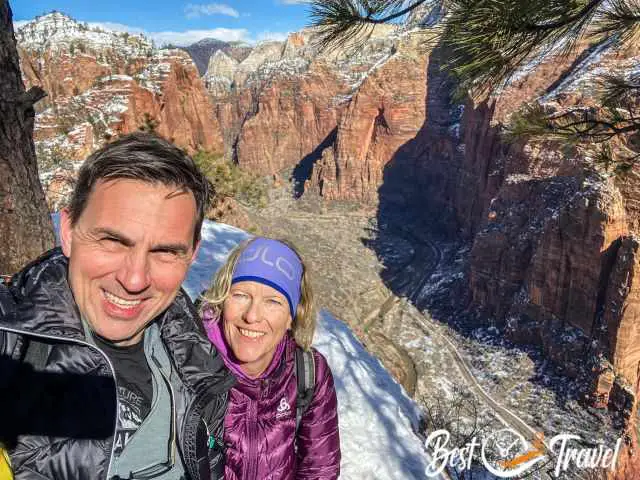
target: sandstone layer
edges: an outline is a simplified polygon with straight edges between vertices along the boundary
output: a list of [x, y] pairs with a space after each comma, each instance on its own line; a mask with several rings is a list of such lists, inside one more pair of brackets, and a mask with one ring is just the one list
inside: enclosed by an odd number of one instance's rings
[[88, 28], [59, 13], [52, 13], [22, 27], [17, 34], [23, 78], [27, 86], [40, 85], [49, 93], [46, 105], [37, 114], [35, 136], [41, 167], [54, 167], [69, 159], [82, 159], [109, 139], [116, 135], [142, 129], [152, 129], [192, 152], [202, 149], [222, 151], [222, 136], [213, 112], [213, 105], [193, 63], [187, 53], [177, 50], [155, 50], [149, 41], [142, 37]]

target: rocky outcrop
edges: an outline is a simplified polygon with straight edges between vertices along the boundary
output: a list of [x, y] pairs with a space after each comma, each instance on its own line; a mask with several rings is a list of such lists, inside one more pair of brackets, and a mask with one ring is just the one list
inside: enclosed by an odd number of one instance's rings
[[276, 173], [284, 168], [294, 166], [310, 155], [334, 130], [338, 120], [338, 110], [334, 104], [334, 99], [341, 91], [342, 84], [334, 73], [318, 65], [293, 81], [287, 76], [272, 78], [269, 84], [251, 92], [251, 103], [255, 109], [255, 113], [243, 121], [235, 142], [235, 157], [241, 167], [264, 174]]
[[396, 53], [381, 66], [369, 72], [348, 102], [339, 124], [336, 139], [329, 151], [324, 152], [314, 171], [313, 182], [322, 196], [328, 199], [346, 199], [376, 202], [378, 189], [382, 183], [384, 167], [402, 146], [415, 137], [425, 119], [426, 107], [425, 99], [426, 91], [425, 81], [427, 56], [420, 54], [410, 37], [401, 42]]
[[187, 53], [179, 50], [155, 50], [149, 41], [142, 37], [90, 28], [59, 13], [52, 13], [23, 26], [17, 33], [23, 77], [27, 86], [40, 85], [49, 93], [48, 104], [38, 112], [34, 136], [41, 170], [45, 172], [70, 160], [81, 160], [113, 136], [142, 128], [154, 130], [192, 152], [202, 149], [222, 151], [222, 139], [211, 101], [194, 65]]
[[640, 288], [638, 287], [640, 270], [639, 238], [632, 236], [621, 236], [615, 245], [617, 252], [612, 252], [613, 267], [608, 282], [602, 322], [608, 335], [609, 347], [614, 367], [631, 385], [635, 385], [635, 380], [639, 377], [640, 371]]
[[[363, 117], [372, 113], [371, 123], [377, 120], [373, 143], [378, 147], [370, 161], [379, 162], [376, 158], [385, 156], [414, 132], [421, 120], [409, 118], [410, 91], [399, 92], [408, 82], [398, 82], [400, 75], [385, 80], [384, 75], [376, 73], [391, 56], [401, 40], [388, 36], [396, 28], [385, 26], [375, 30], [363, 49], [357, 52], [335, 51], [324, 52], [319, 50], [315, 42], [316, 34], [314, 30], [308, 29], [290, 35], [284, 43], [272, 42], [260, 43], [242, 63], [234, 65], [219, 54], [211, 59], [210, 71], [216, 74], [207, 77], [207, 84], [216, 107], [217, 116], [224, 133], [226, 154], [244, 168], [249, 168], [262, 174], [272, 174], [284, 168], [294, 168], [294, 178], [299, 185], [299, 190], [312, 186], [311, 173], [313, 166], [323, 155], [323, 150], [334, 143], [343, 112], [364, 108]], [[425, 57], [416, 57], [405, 65], [405, 58], [389, 65], [385, 73], [408, 66], [411, 74], [418, 72]], [[380, 182], [381, 166], [371, 166], [373, 188], [368, 191], [372, 193]], [[328, 177], [321, 180], [327, 197], [331, 189]], [[393, 131], [388, 129], [387, 121], [392, 123]], [[375, 95], [375, 99], [368, 100], [368, 94]], [[380, 109], [388, 109], [380, 116]], [[228, 80], [233, 71], [233, 82]], [[345, 149], [350, 148], [345, 141]], [[327, 165], [327, 175], [331, 174]]]
[[214, 55], [212, 55], [209, 61], [207, 70], [203, 78], [207, 90], [215, 97], [222, 97], [226, 95], [230, 92], [234, 77], [238, 67], [238, 62], [224, 53], [222, 50], [218, 50]]
[[181, 49], [189, 53], [199, 71], [200, 75], [205, 75], [207, 70], [210, 59], [213, 55], [219, 51], [224, 53], [231, 58], [238, 62], [242, 61], [248, 56], [252, 49], [252, 47], [246, 43], [242, 42], [227, 42], [211, 38], [206, 38], [186, 47], [181, 47]]

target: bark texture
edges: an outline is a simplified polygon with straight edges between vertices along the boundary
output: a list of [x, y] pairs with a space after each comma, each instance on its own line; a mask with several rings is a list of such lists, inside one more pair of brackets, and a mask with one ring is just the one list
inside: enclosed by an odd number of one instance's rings
[[46, 95], [38, 86], [26, 92], [22, 80], [12, 22], [12, 13], [7, 0], [0, 0], [0, 274], [12, 274], [30, 260], [54, 245], [54, 236], [52, 223], [38, 175], [33, 135], [35, 113], [34, 104]]

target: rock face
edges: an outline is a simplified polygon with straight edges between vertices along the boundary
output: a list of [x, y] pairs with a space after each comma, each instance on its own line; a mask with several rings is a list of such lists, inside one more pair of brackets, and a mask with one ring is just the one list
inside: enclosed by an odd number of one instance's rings
[[251, 46], [243, 42], [226, 42], [211, 38], [206, 38], [186, 47], [180, 48], [189, 53], [199, 71], [200, 75], [204, 75], [208, 69], [209, 60], [216, 52], [221, 51], [238, 62], [244, 60], [252, 50]]
[[222, 139], [209, 96], [188, 53], [178, 50], [155, 50], [149, 41], [143, 37], [89, 28], [59, 13], [52, 13], [27, 24], [17, 31], [17, 36], [23, 77], [27, 86], [40, 85], [50, 94], [47, 102], [36, 118], [35, 138], [41, 170], [46, 172], [69, 160], [81, 160], [113, 136], [142, 128], [154, 130], [192, 152], [201, 149], [222, 151]]
[[[577, 376], [584, 365], [599, 365], [603, 358], [610, 367], [593, 369], [595, 374], [593, 400], [597, 406], [619, 407], [613, 399], [615, 387], [610, 378], [613, 373], [625, 381], [633, 397], [637, 392], [640, 369], [638, 299], [640, 284], [634, 280], [639, 267], [637, 252], [638, 200], [637, 182], [638, 172], [634, 170], [625, 177], [605, 176], [578, 150], [563, 151], [561, 145], [505, 145], [498, 141], [491, 150], [502, 159], [486, 170], [494, 169], [495, 181], [493, 187], [476, 188], [475, 202], [483, 206], [481, 214], [461, 217], [474, 240], [471, 258], [470, 284], [475, 302], [498, 322], [504, 322], [512, 339], [521, 339], [538, 344], [572, 376]], [[629, 60], [616, 51], [600, 47], [586, 51], [569, 65], [549, 60], [511, 84], [493, 103], [491, 124], [499, 121], [515, 110], [520, 102], [534, 98], [543, 93], [540, 101], [557, 110], [570, 108], [577, 100], [589, 104], [594, 70], [624, 69]]]
[[424, 101], [426, 92], [425, 74], [427, 62], [426, 56], [419, 54], [415, 44], [409, 38], [400, 42], [396, 53], [379, 67], [369, 72], [354, 93], [341, 117], [335, 142], [324, 153], [314, 172], [313, 183], [325, 198], [359, 200], [367, 202], [376, 202], [378, 189], [383, 181], [383, 172], [386, 164], [404, 144], [415, 137], [425, 119], [426, 105]]
[[224, 95], [231, 90], [231, 85], [233, 82], [233, 78], [238, 68], [238, 62], [229, 56], [220, 49], [209, 58], [209, 64], [207, 67], [207, 71], [204, 75], [204, 80], [206, 88], [215, 96], [220, 96]]
[[[586, 365], [593, 374], [593, 404], [634, 411], [640, 371], [639, 260], [637, 252], [640, 196], [637, 167], [622, 178], [604, 173], [583, 151], [550, 142], [544, 144], [508, 143], [500, 136], [500, 128], [523, 104], [537, 99], [555, 112], [594, 100], [596, 73], [632, 70], [639, 60], [635, 48], [622, 52], [609, 43], [586, 48], [569, 59], [545, 58], [518, 71], [510, 83], [489, 100], [480, 102], [469, 99], [459, 105], [451, 100], [452, 86], [440, 67], [447, 53], [439, 47], [426, 54], [426, 59], [407, 53], [399, 43], [394, 55], [369, 74], [347, 101], [336, 130], [336, 140], [322, 151], [313, 171], [312, 186], [327, 198], [356, 200], [378, 204], [380, 209], [410, 207], [439, 222], [446, 230], [463, 234], [473, 242], [469, 260], [473, 307], [479, 308], [495, 323], [503, 326], [511, 340], [536, 344], [570, 376], [580, 376]], [[619, 381], [630, 395], [621, 403]]]
[[[417, 92], [411, 78], [414, 74], [421, 76], [425, 61], [424, 56], [416, 55], [417, 50], [407, 35], [394, 34], [395, 27], [384, 26], [375, 30], [363, 49], [357, 53], [341, 51], [320, 52], [315, 44], [316, 33], [309, 29], [291, 34], [285, 42], [268, 42], [258, 45], [244, 61], [236, 64], [219, 52], [211, 58], [205, 81], [216, 106], [217, 116], [224, 133], [225, 152], [242, 166], [262, 174], [272, 174], [284, 168], [293, 168], [299, 194], [306, 186], [320, 189], [326, 197], [333, 197], [333, 190], [342, 188], [340, 182], [351, 183], [355, 178], [337, 178], [334, 171], [341, 167], [323, 163], [333, 155], [327, 148], [339, 148], [341, 152], [353, 149], [352, 154], [358, 156], [372, 147], [373, 153], [368, 157], [372, 165], [368, 173], [372, 178], [360, 186], [364, 194], [373, 196], [381, 181], [381, 158], [389, 155], [416, 132], [421, 123], [420, 115], [411, 115], [416, 95], [424, 99], [424, 82], [417, 82]], [[360, 119], [359, 130], [371, 130], [366, 146], [360, 145], [355, 148], [349, 144], [348, 133], [338, 135], [345, 117]], [[316, 170], [325, 172], [326, 176], [315, 175], [315, 182], [311, 180], [313, 166], [317, 163]], [[409, 70], [405, 76], [399, 73], [405, 68]], [[338, 179], [332, 184], [331, 174]], [[403, 52], [394, 56], [396, 49]]]

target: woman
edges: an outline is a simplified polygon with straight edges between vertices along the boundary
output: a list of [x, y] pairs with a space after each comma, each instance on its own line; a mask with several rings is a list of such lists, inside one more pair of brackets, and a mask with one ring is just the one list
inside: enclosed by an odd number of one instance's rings
[[226, 364], [239, 381], [231, 391], [225, 421], [226, 479], [334, 479], [339, 477], [340, 453], [336, 395], [332, 375], [325, 358], [318, 351], [312, 350], [315, 367], [315, 383], [312, 400], [296, 426], [297, 384], [295, 354], [297, 348], [310, 349], [316, 322], [309, 276], [303, 261], [293, 247], [281, 241], [259, 237], [242, 244], [234, 250], [217, 274], [212, 287], [204, 296], [207, 301], [202, 309], [204, 323], [209, 337], [223, 357]]

